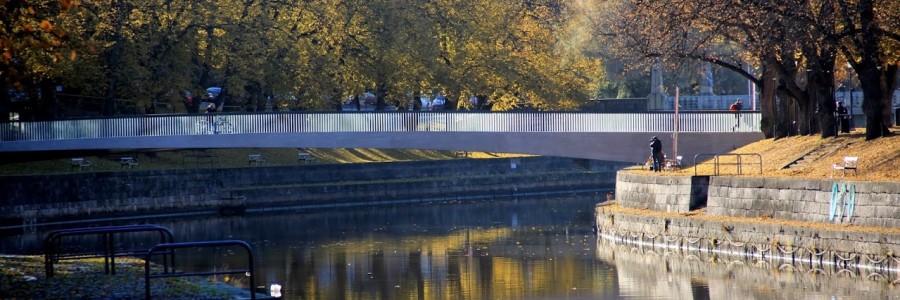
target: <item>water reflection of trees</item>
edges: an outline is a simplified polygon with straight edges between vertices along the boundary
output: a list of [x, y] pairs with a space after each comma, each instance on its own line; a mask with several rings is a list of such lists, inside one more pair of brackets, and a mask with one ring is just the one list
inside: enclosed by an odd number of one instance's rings
[[846, 268], [839, 265], [799, 259], [795, 264], [788, 258], [735, 255], [696, 250], [678, 250], [655, 246], [631, 244], [599, 238], [597, 242], [597, 256], [600, 260], [616, 265], [617, 274], [623, 295], [629, 294], [642, 298], [658, 297], [688, 299], [824, 299], [833, 297], [860, 299], [885, 299], [897, 293], [896, 283], [900, 280], [897, 273], [863, 268]]
[[[550, 232], [537, 229], [513, 229], [506, 227], [462, 229], [440, 236], [421, 235], [405, 237], [401, 240], [387, 242], [380, 239], [364, 239], [303, 250], [303, 255], [287, 263], [294, 266], [304, 265], [303, 272], [295, 269], [287, 280], [293, 284], [290, 292], [303, 298], [360, 298], [509, 299], [566, 295], [599, 295], [610, 292], [610, 283], [597, 274], [596, 269], [608, 269], [592, 257], [593, 237], [582, 235], [565, 236], [565, 232]], [[267, 265], [276, 263], [268, 260]]]
[[[280, 283], [286, 299], [376, 299], [382, 298], [447, 299], [587, 298], [613, 297], [617, 294], [613, 277], [607, 276], [613, 267], [597, 260], [594, 254], [595, 238], [591, 233], [594, 199], [558, 198], [453, 205], [402, 206], [313, 212], [289, 212], [229, 217], [159, 220], [158, 224], [172, 230], [179, 241], [238, 239], [250, 242], [256, 255], [256, 286]], [[245, 263], [242, 256], [225, 253], [192, 253], [179, 253], [177, 259], [187, 262], [185, 271], [216, 269]], [[19, 237], [18, 242], [4, 240], [3, 247], [39, 251], [42, 232]], [[214, 281], [226, 281], [239, 286], [247, 286], [245, 276], [219, 277]]]

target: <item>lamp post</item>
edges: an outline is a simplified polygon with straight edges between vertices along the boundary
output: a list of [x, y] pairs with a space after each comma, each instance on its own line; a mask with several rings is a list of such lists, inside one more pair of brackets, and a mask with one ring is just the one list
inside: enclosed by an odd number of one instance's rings
[[852, 84], [852, 79], [850, 75], [852, 71], [852, 67], [849, 61], [846, 65], [847, 73], [846, 72], [847, 80], [847, 85], [844, 91], [848, 91], [849, 88], [849, 116], [848, 125], [850, 129], [854, 128], [854, 117], [853, 119], [854, 113], [853, 111], [854, 107], [854, 88], [851, 88]]
[[673, 158], [676, 159], [678, 158], [678, 142], [679, 120], [679, 104], [680, 106], [679, 99], [679, 88], [677, 87], [675, 88], [674, 109], [674, 116], [673, 147]]

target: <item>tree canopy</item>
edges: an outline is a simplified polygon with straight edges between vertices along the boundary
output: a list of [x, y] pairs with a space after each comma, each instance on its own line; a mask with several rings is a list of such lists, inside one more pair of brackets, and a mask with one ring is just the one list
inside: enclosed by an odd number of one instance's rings
[[[573, 109], [598, 94], [634, 95], [636, 83], [606, 77], [604, 70], [619, 69], [630, 72], [660, 61], [671, 70], [706, 61], [753, 81], [761, 88], [762, 127], [767, 136], [778, 137], [795, 133], [834, 136], [834, 92], [837, 82], [848, 80], [852, 69], [865, 95], [863, 103], [869, 140], [889, 134], [890, 107], [900, 61], [900, 3], [888, 0], [747, 1], [743, 0], [584, 0], [580, 1], [446, 0], [178, 1], [160, 0], [9, 0], [0, 2], [0, 47], [4, 53], [0, 62], [0, 89], [29, 92], [31, 101], [20, 102], [3, 92], [0, 111], [22, 111], [27, 119], [72, 115], [60, 107], [82, 107], [81, 114], [174, 113], [189, 111], [201, 100], [218, 102], [220, 108], [243, 111], [335, 109], [346, 98], [368, 92], [376, 96], [378, 109], [390, 104], [405, 109], [419, 95], [443, 94], [457, 107], [466, 109], [473, 94], [490, 100], [492, 109], [507, 110], [528, 107], [541, 110]], [[222, 93], [214, 100], [205, 97], [207, 87], [222, 87]], [[94, 99], [101, 104], [92, 110], [79, 102]], [[598, 59], [604, 55], [611, 58], [606, 66]]]
[[214, 100], [233, 110], [254, 111], [266, 109], [315, 110], [332, 109], [347, 97], [369, 91], [377, 95], [380, 107], [390, 103], [404, 108], [414, 95], [441, 93], [463, 108], [469, 102], [461, 101], [477, 94], [487, 96], [494, 109], [505, 110], [526, 106], [542, 109], [574, 109], [594, 94], [603, 76], [598, 58], [585, 54], [587, 37], [572, 28], [583, 25], [570, 6], [559, 1], [477, 0], [473, 1], [431, 0], [193, 1], [148, 0], [144, 1], [109, 0], [27, 1], [4, 1], [4, 19], [19, 21], [6, 24], [3, 40], [5, 68], [24, 71], [2, 73], [9, 88], [35, 90], [41, 80], [63, 88], [64, 97], [32, 99], [34, 103], [43, 103], [40, 116], [66, 115], [58, 107], [78, 105], [75, 99], [94, 98], [102, 100], [102, 105], [95, 113], [110, 115], [126, 113], [165, 113], [190, 111], [185, 95], [191, 95], [195, 103], [205, 97], [207, 87], [223, 87], [223, 93]]
[[672, 67], [690, 61], [706, 61], [743, 75], [761, 87], [762, 95], [763, 129], [767, 136], [778, 137], [798, 132], [802, 134], [820, 133], [825, 137], [835, 135], [833, 114], [835, 109], [833, 95], [841, 64], [849, 62], [856, 72], [865, 95], [863, 106], [866, 116], [867, 138], [871, 139], [889, 134], [888, 129], [890, 103], [900, 58], [897, 51], [900, 40], [900, 27], [896, 27], [900, 14], [896, 1], [880, 0], [756, 1], [735, 0], [721, 1], [668, 0], [658, 1], [629, 0], [596, 0], [595, 5], [603, 7], [596, 15], [598, 32], [613, 43], [612, 49], [621, 56], [644, 66], [661, 59]]

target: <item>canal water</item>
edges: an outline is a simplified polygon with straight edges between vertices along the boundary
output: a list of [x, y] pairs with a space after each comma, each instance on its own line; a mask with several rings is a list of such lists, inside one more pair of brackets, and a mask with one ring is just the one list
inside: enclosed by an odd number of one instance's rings
[[[178, 241], [242, 240], [252, 244], [256, 267], [256, 290], [269, 290], [273, 284], [280, 285], [283, 299], [891, 299], [900, 297], [896, 275], [871, 272], [788, 264], [761, 258], [735, 257], [633, 246], [597, 237], [592, 229], [594, 207], [601, 195], [509, 200], [481, 203], [457, 203], [393, 206], [331, 210], [259, 212], [230, 217], [216, 216], [149, 220], [145, 222], [170, 228]], [[240, 249], [223, 248], [210, 251], [187, 251], [178, 253], [178, 268], [187, 271], [219, 271], [244, 267], [247, 262]], [[40, 253], [44, 231], [3, 238], [0, 253]], [[249, 278], [242, 274], [216, 276], [216, 280], [243, 287], [249, 287]]]

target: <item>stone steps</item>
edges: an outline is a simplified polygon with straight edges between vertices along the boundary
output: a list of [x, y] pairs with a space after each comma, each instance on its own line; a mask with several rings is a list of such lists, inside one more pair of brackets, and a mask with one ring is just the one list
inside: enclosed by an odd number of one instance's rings
[[846, 147], [848, 144], [835, 141], [832, 141], [821, 145], [802, 155], [796, 159], [781, 167], [781, 169], [789, 169], [798, 170], [803, 169], [815, 162], [834, 153], [840, 149]]

